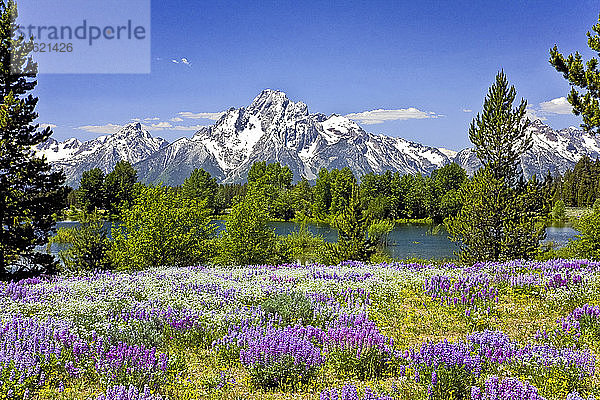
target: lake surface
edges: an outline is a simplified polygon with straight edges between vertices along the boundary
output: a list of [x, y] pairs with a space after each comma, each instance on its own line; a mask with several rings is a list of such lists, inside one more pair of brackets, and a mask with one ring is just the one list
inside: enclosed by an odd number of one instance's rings
[[[426, 224], [398, 224], [388, 237], [389, 244], [387, 250], [392, 257], [401, 259], [414, 257], [428, 259], [453, 258], [457, 247], [449, 238], [446, 230], [442, 227], [436, 227]], [[568, 226], [553, 226], [546, 229], [546, 238], [543, 242], [554, 242], [558, 247], [563, 246], [579, 232]], [[327, 242], [335, 242], [337, 238], [337, 230], [326, 224], [308, 224], [307, 228], [314, 234], [322, 236]], [[289, 222], [271, 222], [270, 224], [278, 235], [286, 235], [300, 228], [300, 224]], [[56, 227], [70, 227], [77, 226], [79, 222], [59, 222]], [[216, 223], [219, 231], [224, 229], [224, 222], [219, 220]], [[51, 250], [54, 254], [59, 250], [57, 246], [53, 246]], [[110, 227], [111, 223], [106, 222], [106, 226]]]

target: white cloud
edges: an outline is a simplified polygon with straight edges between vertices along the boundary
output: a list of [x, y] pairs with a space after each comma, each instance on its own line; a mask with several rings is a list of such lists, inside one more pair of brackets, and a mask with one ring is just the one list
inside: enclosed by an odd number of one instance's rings
[[112, 134], [117, 132], [121, 129], [121, 125], [111, 124], [108, 124], [104, 125], [90, 125], [82, 126], [75, 128], [77, 129], [93, 133], [104, 134]]
[[[138, 118], [133, 118], [132, 121], [141, 122], [148, 122], [142, 124], [142, 128], [148, 131], [197, 131], [205, 127], [205, 125], [192, 125], [188, 126], [180, 125], [174, 125], [170, 122], [166, 121], [158, 121], [160, 118], [146, 118], [142, 119]], [[102, 134], [113, 134], [119, 131], [122, 127], [121, 125], [111, 124], [107, 124], [105, 125], [87, 125], [78, 127], [77, 129], [93, 133]], [[185, 120], [177, 117], [170, 120], [173, 122], [180, 122]]]
[[548, 116], [560, 114], [561, 115], [568, 115], [572, 113], [572, 106], [570, 105], [565, 97], [560, 97], [545, 102], [539, 103], [538, 107], [534, 107], [530, 105], [527, 106], [526, 115], [530, 120], [540, 119], [542, 121], [546, 121]]
[[191, 126], [173, 126], [172, 130], [179, 131], [197, 131], [205, 127], [204, 125], [193, 125]]
[[201, 119], [218, 120], [224, 113], [225, 112], [207, 113], [201, 113], [183, 112], [179, 112], [178, 115], [183, 118], [190, 119]]
[[546, 121], [548, 119], [544, 116], [544, 112], [539, 110], [534, 109], [531, 105], [527, 105], [525, 117], [532, 121], [533, 121], [538, 119], [542, 121]]
[[50, 123], [40, 123], [39, 125], [40, 129], [52, 128], [51, 129], [58, 127], [57, 126], [57, 125]]
[[179, 59], [172, 59], [171, 62], [177, 64], [183, 64], [189, 67], [193, 66], [192, 65], [190, 61], [186, 58], [183, 58]]
[[171, 123], [169, 122], [159, 122], [153, 124], [147, 125], [143, 125], [144, 129], [145, 129], [149, 131], [157, 131], [168, 130], [173, 127]]
[[204, 127], [204, 125], [190, 125], [192, 126], [174, 125], [169, 122], [163, 121], [148, 125], [143, 125], [143, 128], [149, 131], [197, 131]]
[[554, 114], [572, 114], [572, 107], [569, 103], [565, 97], [560, 97], [544, 102], [540, 103], [541, 110], [547, 113]]
[[161, 119], [157, 117], [149, 117], [147, 118], [132, 118], [131, 121], [138, 122], [147, 122], [158, 121]]
[[366, 125], [379, 124], [388, 121], [400, 120], [419, 119], [437, 118], [442, 116], [432, 112], [425, 112], [413, 107], [404, 109], [390, 110], [379, 109], [370, 111], [349, 114], [345, 117]]
[[474, 111], [471, 109], [466, 109], [466, 108], [462, 110], [464, 113], [471, 113]]

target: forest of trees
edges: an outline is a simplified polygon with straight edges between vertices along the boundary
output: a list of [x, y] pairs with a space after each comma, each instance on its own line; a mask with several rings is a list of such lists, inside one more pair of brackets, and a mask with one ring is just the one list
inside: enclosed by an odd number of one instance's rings
[[573, 169], [567, 170], [563, 175], [547, 176], [549, 195], [554, 203], [561, 199], [567, 207], [589, 207], [593, 205], [596, 199], [600, 198], [600, 160], [592, 160], [587, 156], [583, 156], [575, 165]]
[[[259, 186], [267, 199], [268, 217], [272, 220], [305, 220], [329, 222], [348, 205], [353, 186], [359, 185], [359, 206], [365, 216], [372, 220], [421, 220], [428, 219], [439, 224], [447, 217], [456, 214], [461, 205], [457, 194], [460, 187], [467, 179], [466, 172], [459, 166], [453, 163], [434, 171], [430, 176], [416, 175], [404, 175], [387, 171], [381, 174], [367, 174], [357, 179], [349, 168], [328, 170], [322, 168], [315, 182], [311, 183], [304, 178], [294, 184], [291, 169], [278, 163], [256, 162], [250, 169], [246, 184], [219, 184], [205, 170], [195, 169], [181, 186], [174, 188], [186, 197], [206, 201], [213, 214], [217, 216], [226, 213], [245, 196], [249, 185]], [[69, 194], [69, 205], [90, 212], [96, 209], [109, 211], [113, 217], [118, 218], [118, 209], [129, 204], [140, 183], [135, 182], [136, 173], [128, 162], [120, 162], [114, 170], [105, 176], [103, 172], [97, 169], [84, 172], [80, 187]]]

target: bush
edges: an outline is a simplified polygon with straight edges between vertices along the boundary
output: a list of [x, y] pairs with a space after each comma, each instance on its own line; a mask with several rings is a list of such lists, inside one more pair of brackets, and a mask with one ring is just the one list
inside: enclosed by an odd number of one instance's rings
[[359, 202], [359, 191], [358, 186], [354, 184], [352, 190], [348, 203], [341, 212], [337, 214], [333, 221], [333, 226], [338, 229], [338, 242], [334, 244], [327, 244], [327, 263], [333, 264], [348, 260], [359, 261], [368, 261], [375, 252], [376, 248], [372, 242], [367, 236], [368, 223], [367, 219], [362, 214]]
[[171, 189], [160, 186], [142, 188], [130, 209], [122, 210], [123, 220], [121, 227], [113, 228], [113, 235], [115, 239], [111, 254], [116, 265], [122, 270], [146, 268], [152, 266], [161, 266], [165, 265], [184, 266], [194, 265], [207, 261], [210, 257], [210, 248], [207, 243], [213, 237], [216, 227], [211, 222], [211, 212], [205, 201], [199, 201], [187, 198]]
[[222, 234], [218, 246], [218, 255], [213, 259], [217, 264], [226, 265], [246, 265], [265, 264], [277, 261], [277, 237], [273, 229], [268, 227], [268, 214], [265, 203], [265, 197], [260, 188], [254, 186], [249, 191], [244, 199], [234, 206], [226, 219], [226, 229]]
[[368, 237], [380, 250], [384, 248], [388, 245], [388, 237], [390, 233], [394, 228], [394, 223], [390, 221], [383, 220], [372, 222], [368, 229]]
[[268, 295], [261, 303], [261, 308], [268, 314], [276, 315], [281, 317], [281, 322], [283, 326], [289, 325], [293, 325], [297, 323], [308, 325], [312, 323], [314, 318], [314, 309], [312, 303], [304, 294], [296, 292], [281, 292]]
[[376, 325], [365, 316], [356, 316], [344, 315], [330, 325], [327, 331], [324, 349], [327, 361], [341, 377], [352, 376], [362, 380], [380, 377], [390, 370], [391, 362], [394, 357], [393, 341], [380, 333]]
[[280, 254], [282, 261], [289, 262], [298, 262], [303, 265], [310, 263], [323, 262], [323, 253], [325, 249], [325, 240], [320, 236], [315, 236], [307, 229], [306, 224], [303, 223], [298, 230], [293, 232], [288, 235], [283, 237], [279, 240]]
[[600, 198], [594, 202], [593, 210], [584, 214], [577, 223], [576, 226], [580, 233], [575, 240], [571, 240], [565, 248], [557, 251], [557, 256], [564, 256], [586, 258], [593, 260], [600, 260]]
[[76, 272], [81, 271], [108, 270], [113, 268], [113, 263], [109, 256], [111, 243], [108, 237], [108, 232], [97, 213], [87, 214], [84, 213], [81, 219], [80, 226], [72, 228], [60, 228], [55, 236], [50, 239], [48, 249], [52, 244], [65, 245], [66, 249], [59, 251], [59, 256], [66, 271]]
[[566, 209], [565, 204], [563, 200], [558, 200], [552, 209], [552, 214], [551, 212], [552, 220], [555, 221], [559, 222], [563, 222], [567, 219], [566, 216]]

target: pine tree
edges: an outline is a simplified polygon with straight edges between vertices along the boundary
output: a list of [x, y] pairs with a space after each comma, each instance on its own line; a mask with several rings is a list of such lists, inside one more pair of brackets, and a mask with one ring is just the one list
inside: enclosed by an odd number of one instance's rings
[[[593, 57], [588, 61], [585, 64], [580, 53], [571, 54], [566, 57], [559, 52], [556, 44], [550, 51], [550, 57], [549, 62], [558, 72], [562, 73], [564, 77], [571, 85], [571, 90], [567, 97], [568, 102], [572, 105], [574, 115], [582, 115], [583, 123], [581, 127], [585, 130], [593, 134], [600, 132], [600, 72], [598, 69], [598, 59]], [[600, 56], [600, 16], [599, 22], [592, 27], [592, 32], [587, 31], [588, 47]], [[579, 88], [582, 92], [580, 92], [575, 88]]]
[[523, 100], [518, 108], [513, 110], [512, 106], [516, 93], [514, 87], [509, 87], [505, 74], [500, 71], [486, 98], [482, 114], [478, 114], [471, 125], [469, 135], [476, 148], [477, 154], [483, 166], [469, 183], [462, 186], [459, 192], [459, 202], [463, 204], [457, 215], [446, 219], [445, 224], [452, 237], [460, 246], [460, 259], [465, 262], [522, 258], [531, 258], [536, 254], [540, 241], [544, 236], [543, 218], [548, 214], [548, 200], [541, 184], [535, 178], [526, 183], [519, 168], [520, 157], [531, 145], [531, 138], [526, 134], [527, 120], [523, 121], [527, 102]]
[[532, 147], [531, 135], [525, 131], [530, 122], [525, 116], [527, 104], [526, 100], [522, 99], [520, 105], [515, 109], [511, 108], [516, 96], [516, 91], [514, 87], [509, 85], [506, 75], [502, 71], [497, 74], [495, 82], [490, 88], [483, 105], [483, 112], [477, 115], [470, 125], [469, 138], [474, 145], [477, 156], [485, 167], [489, 168], [495, 178], [506, 180], [507, 184], [514, 185], [521, 173], [520, 168], [520, 156]]
[[335, 218], [332, 225], [338, 230], [338, 242], [334, 244], [328, 244], [327, 247], [332, 263], [348, 260], [361, 261], [368, 261], [374, 253], [376, 249], [375, 244], [367, 237], [369, 222], [362, 212], [360, 205], [359, 188], [357, 184], [351, 185], [351, 192], [347, 202], [344, 208]]
[[453, 240], [460, 245], [460, 260], [469, 263], [486, 260], [498, 260], [501, 255], [503, 209], [505, 208], [506, 188], [503, 183], [494, 177], [488, 169], [483, 168], [478, 171], [470, 182], [460, 192], [461, 199], [463, 206], [456, 216], [446, 221], [447, 228]]
[[40, 130], [39, 125], [34, 123], [38, 116], [35, 110], [38, 99], [29, 94], [36, 86], [37, 65], [30, 56], [33, 49], [33, 41], [15, 36], [17, 11], [14, 1], [0, 0], [0, 99], [1, 103], [0, 108], [0, 274], [48, 271], [55, 266], [53, 257], [36, 251], [36, 247], [45, 245], [53, 229], [54, 222], [52, 215], [63, 207], [66, 197], [66, 189], [63, 185], [65, 178], [63, 172], [52, 172], [49, 165], [45, 159], [36, 157], [32, 147], [47, 140], [53, 132], [48, 128]]

